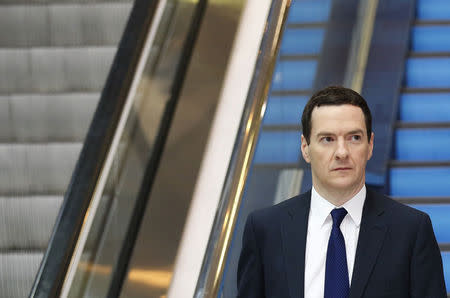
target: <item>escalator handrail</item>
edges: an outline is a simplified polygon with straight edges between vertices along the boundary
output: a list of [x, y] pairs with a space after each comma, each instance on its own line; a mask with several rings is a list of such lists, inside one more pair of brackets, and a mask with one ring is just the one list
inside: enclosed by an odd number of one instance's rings
[[264, 33], [247, 97], [242, 118], [221, 195], [220, 201], [211, 232], [196, 288], [194, 297], [218, 297], [220, 286], [224, 272], [225, 264], [237, 218], [239, 209], [256, 144], [269, 94], [272, 76], [280, 46], [283, 29], [286, 22], [291, 0], [271, 0], [270, 9]]
[[170, 91], [170, 97], [166, 105], [160, 127], [153, 147], [153, 151], [147, 164], [136, 201], [123, 244], [120, 251], [119, 256], [115, 265], [108, 291], [107, 297], [119, 297], [128, 271], [129, 263], [138, 235], [140, 226], [143, 219], [150, 193], [155, 179], [174, 115], [177, 104], [180, 97], [185, 79], [203, 19], [207, 6], [208, 0], [198, 0], [195, 5], [195, 9], [189, 26], [189, 30], [181, 48], [182, 50]]
[[135, 0], [125, 28], [99, 101], [68, 187], [49, 242], [31, 291], [30, 297], [59, 297], [85, 217], [89, 207], [105, 162], [124, 108], [138, 65], [159, 1]]

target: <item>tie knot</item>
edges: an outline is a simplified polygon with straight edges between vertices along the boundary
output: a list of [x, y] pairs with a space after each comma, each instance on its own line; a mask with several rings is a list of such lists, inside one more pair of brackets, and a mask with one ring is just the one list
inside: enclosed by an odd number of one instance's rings
[[331, 211], [331, 215], [333, 220], [333, 225], [340, 227], [340, 225], [342, 221], [346, 215], [347, 214], [347, 210], [344, 208], [336, 208], [338, 209], [334, 209]]

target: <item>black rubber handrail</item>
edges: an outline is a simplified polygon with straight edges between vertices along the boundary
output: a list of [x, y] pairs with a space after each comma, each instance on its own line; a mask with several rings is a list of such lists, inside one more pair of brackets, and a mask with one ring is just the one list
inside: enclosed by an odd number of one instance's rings
[[46, 251], [29, 297], [59, 297], [61, 290], [77, 241], [84, 219], [115, 132], [132, 82], [145, 41], [159, 1], [135, 0], [134, 4], [113, 62], [96, 110], [68, 188]]

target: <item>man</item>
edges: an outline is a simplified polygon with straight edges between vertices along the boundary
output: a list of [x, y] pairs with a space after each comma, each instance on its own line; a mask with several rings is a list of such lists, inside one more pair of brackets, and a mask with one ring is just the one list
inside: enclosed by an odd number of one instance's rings
[[247, 218], [238, 270], [238, 297], [304, 297], [309, 298], [324, 297], [328, 298], [387, 297], [397, 298], [406, 297], [447, 298], [440, 253], [428, 215], [370, 190], [365, 187], [365, 167], [372, 154], [374, 136], [371, 130], [371, 114], [366, 102], [357, 92], [343, 87], [328, 87], [314, 94], [305, 107], [302, 117], [303, 134], [301, 138], [301, 149], [303, 157], [311, 166], [313, 187], [310, 191], [271, 207], [251, 213]]

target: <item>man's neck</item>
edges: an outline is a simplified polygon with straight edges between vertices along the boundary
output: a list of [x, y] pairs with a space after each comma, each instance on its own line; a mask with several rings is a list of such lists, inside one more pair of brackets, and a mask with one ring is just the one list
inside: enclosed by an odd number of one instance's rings
[[356, 188], [349, 190], [334, 190], [330, 191], [325, 189], [326, 188], [321, 188], [314, 185], [314, 188], [317, 193], [332, 204], [337, 207], [339, 207], [343, 205], [361, 191], [365, 184], [363, 183], [357, 188]]

